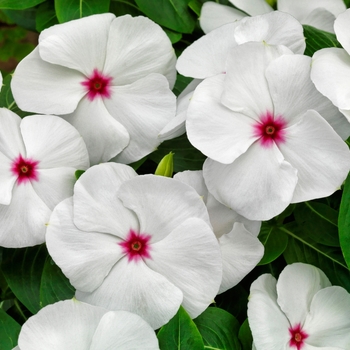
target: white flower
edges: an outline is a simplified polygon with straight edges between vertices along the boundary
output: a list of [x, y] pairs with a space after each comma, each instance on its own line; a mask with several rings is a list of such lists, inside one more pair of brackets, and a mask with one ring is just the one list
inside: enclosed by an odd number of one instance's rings
[[186, 127], [190, 142], [209, 158], [204, 163], [203, 174], [208, 190], [222, 203], [251, 220], [267, 220], [280, 213], [290, 204], [330, 195], [339, 187], [346, 177], [350, 167], [350, 153], [347, 146], [324, 119], [325, 117], [344, 138], [348, 136], [349, 124], [329, 101], [316, 90], [309, 77], [311, 58], [300, 55], [291, 55], [289, 50], [281, 46], [272, 46], [256, 42], [250, 42], [233, 48], [228, 59], [226, 74], [219, 75], [206, 79], [196, 88], [188, 110]]
[[334, 103], [346, 117], [350, 123], [350, 90], [349, 86], [350, 72], [350, 42], [349, 38], [350, 22], [350, 10], [348, 10], [338, 16], [334, 24], [334, 27], [338, 41], [341, 43], [344, 49], [338, 48], [327, 48], [317, 51], [313, 56], [312, 61], [311, 78], [317, 89]]
[[208, 191], [204, 182], [202, 171], [186, 171], [175, 174], [174, 178], [193, 187], [203, 199], [208, 211], [213, 230], [219, 242], [223, 263], [223, 276], [219, 292], [219, 294], [231, 288], [239, 283], [257, 264], [262, 258], [264, 251], [263, 246], [257, 237], [260, 230], [261, 222], [248, 220], [222, 204], [215, 199]]
[[[277, 0], [277, 10], [288, 13], [294, 17], [302, 24], [310, 25], [325, 31], [333, 32], [333, 24], [335, 19], [338, 15], [346, 10], [345, 3], [341, 0]], [[209, 2], [204, 3], [201, 11], [200, 20], [201, 29], [206, 33], [225, 24], [237, 21], [246, 16], [246, 14], [253, 16], [261, 15], [267, 13], [272, 12], [273, 8], [264, 0], [229, 0], [237, 9], [231, 7]]]
[[62, 202], [56, 207], [51, 217], [47, 231], [47, 246], [50, 254], [76, 289], [76, 297], [80, 300], [114, 310], [121, 309], [130, 311], [140, 315], [156, 329], [168, 322], [176, 313], [181, 303], [193, 319], [207, 308], [217, 293], [222, 279], [222, 263], [219, 245], [211, 229], [208, 214], [203, 202], [193, 188], [173, 179], [151, 175], [138, 176], [131, 167], [113, 162], [92, 167], [81, 176], [75, 186], [73, 197]]
[[40, 113], [61, 115], [79, 130], [87, 146], [92, 164], [107, 161], [114, 157], [116, 161], [126, 163], [136, 161], [153, 151], [161, 142], [156, 138], [161, 129], [175, 116], [176, 100], [169, 87], [173, 86], [176, 77], [175, 64], [176, 59], [171, 43], [164, 31], [156, 24], [147, 18], [126, 16], [116, 17], [112, 14], [101, 14], [87, 17], [54, 26], [45, 30], [40, 34], [38, 47], [20, 62], [14, 73], [11, 85], [14, 97], [19, 107], [23, 110]]
[[24, 324], [19, 335], [18, 346], [12, 350], [46, 350], [50, 349], [61, 350], [104, 350], [111, 349], [134, 350], [154, 350], [159, 349], [157, 338], [152, 328], [139, 316], [126, 311], [109, 311], [103, 308], [90, 305], [74, 299], [57, 302], [54, 304], [46, 306], [33, 316], [28, 319]]
[[323, 272], [314, 266], [300, 263], [295, 263], [286, 267], [281, 273], [277, 281], [271, 274], [265, 274], [259, 277], [251, 286], [248, 307], [248, 320], [253, 336], [254, 343], [257, 350], [278, 350], [282, 349], [291, 350], [314, 350], [318, 349], [341, 350], [346, 350], [350, 348], [350, 296], [345, 289], [337, 286], [332, 286]]
[[0, 245], [6, 247], [24, 247], [44, 243], [46, 224], [54, 207], [62, 200], [72, 195], [75, 178], [75, 170], [80, 169], [86, 169], [89, 165], [88, 155], [85, 144], [75, 128], [62, 119], [55, 116], [43, 116], [35, 115], [26, 117], [22, 120], [14, 113], [4, 108], [0, 108], [0, 179]]

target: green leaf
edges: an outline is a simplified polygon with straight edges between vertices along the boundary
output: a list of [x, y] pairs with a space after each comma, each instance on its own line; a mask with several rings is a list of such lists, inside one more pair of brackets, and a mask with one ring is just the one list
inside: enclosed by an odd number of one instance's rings
[[339, 247], [338, 226], [337, 227], [338, 216], [338, 212], [329, 206], [325, 204], [314, 201], [308, 201], [310, 202], [301, 203], [297, 205], [294, 211], [295, 218], [299, 226], [303, 228], [303, 230], [307, 235], [318, 243], [335, 247]]
[[284, 253], [284, 257], [288, 264], [296, 262], [302, 262], [314, 265], [324, 271], [327, 276], [330, 280], [332, 284], [342, 286], [350, 293], [350, 272], [345, 262], [340, 249], [335, 247], [331, 247], [320, 244], [316, 242], [306, 235], [301, 228], [295, 223], [293, 222], [279, 228], [289, 235], [289, 240], [288, 245]]
[[27, 308], [30, 311], [34, 314], [40, 310], [40, 291], [41, 277], [45, 262], [48, 254], [45, 245], [41, 245], [33, 247], [14, 249], [4, 249], [3, 254], [2, 269], [7, 282], [12, 291], [16, 296]]
[[117, 16], [122, 16], [126, 14], [131, 14], [129, 15], [136, 16], [143, 15], [143, 14], [139, 9], [136, 4], [134, 0], [111, 0], [110, 7], [109, 11]]
[[76, 170], [75, 173], [75, 177], [77, 181], [80, 177], [85, 171], [86, 170]]
[[43, 31], [43, 30], [56, 24], [58, 24], [58, 18], [57, 20], [54, 4], [51, 2], [45, 2], [39, 6], [37, 10], [36, 21], [36, 30], [39, 32]]
[[109, 11], [110, 0], [55, 0], [55, 5], [56, 15], [60, 23], [66, 22], [71, 20], [80, 18], [95, 14], [104, 13]]
[[194, 78], [189, 77], [185, 77], [179, 74], [177, 74], [177, 77], [174, 88], [173, 89], [173, 93], [177, 96], [182, 92], [193, 79]]
[[36, 15], [36, 8], [27, 8], [29, 9], [21, 10], [3, 10], [3, 11], [8, 18], [14, 23], [15, 23], [21, 27], [31, 31], [35, 31], [36, 29], [36, 23], [35, 19]]
[[181, 40], [182, 36], [182, 34], [180, 33], [175, 32], [166, 28], [163, 28], [163, 29], [169, 38], [172, 44], [176, 43]]
[[252, 348], [253, 339], [252, 336], [248, 321], [248, 319], [246, 319], [240, 328], [239, 332], [238, 337], [242, 345], [242, 350], [251, 350]]
[[191, 0], [188, 4], [188, 5], [192, 10], [193, 11], [194, 11], [199, 18], [201, 11], [201, 10], [203, 3], [199, 0]]
[[180, 33], [191, 33], [194, 29], [196, 23], [196, 19], [191, 11], [188, 6], [189, 0], [157, 0], [156, 7], [154, 1], [144, 0], [135, 0], [137, 5], [144, 14], [151, 19], [157, 23], [163, 26], [173, 30]]
[[214, 307], [209, 307], [199, 316], [193, 320], [202, 336], [204, 343], [204, 349], [221, 350], [239, 350], [240, 346], [238, 338], [238, 333], [240, 325], [234, 316], [222, 309]]
[[165, 141], [160, 145], [156, 151], [149, 155], [149, 158], [153, 160], [154, 162], [159, 163], [164, 156], [170, 152], [174, 152], [174, 172], [177, 172], [187, 170], [201, 170], [203, 163], [206, 158], [201, 152], [193, 147], [188, 140], [186, 134], [183, 135], [171, 140]]
[[4, 311], [0, 308], [0, 349], [3, 350], [10, 350], [14, 348], [17, 344], [17, 341], [18, 337], [21, 327], [17, 322]]
[[308, 25], [303, 25], [304, 30], [304, 34], [306, 41], [306, 48], [304, 54], [310, 56], [311, 56], [317, 51], [323, 48], [332, 47], [341, 47], [341, 44], [337, 40], [335, 34], [324, 31], [313, 27]]
[[280, 228], [268, 222], [263, 222], [261, 228], [258, 238], [264, 246], [265, 252], [264, 250], [264, 255], [258, 265], [264, 265], [270, 263], [279, 257], [283, 253], [287, 246], [288, 242], [288, 237], [285, 233], [280, 230]]
[[47, 0], [0, 0], [0, 9], [4, 9], [21, 10], [33, 7]]
[[339, 219], [338, 223], [339, 229], [339, 235], [340, 243], [343, 255], [347, 265], [350, 269], [350, 172], [345, 182], [342, 198], [339, 211]]
[[55, 264], [50, 256], [47, 256], [44, 266], [43, 273], [41, 278], [40, 295], [40, 302], [42, 307], [59, 301], [73, 298], [75, 291], [74, 287], [70, 283], [66, 276], [62, 272], [60, 268]]
[[201, 336], [194, 322], [187, 313], [181, 305], [179, 310], [175, 316], [165, 325], [161, 327], [157, 335], [159, 344], [161, 350], [204, 350], [204, 344]]

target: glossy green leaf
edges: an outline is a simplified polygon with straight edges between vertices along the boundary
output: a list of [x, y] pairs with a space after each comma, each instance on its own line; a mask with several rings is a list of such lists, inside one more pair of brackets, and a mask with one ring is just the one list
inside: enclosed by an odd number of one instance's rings
[[238, 337], [240, 341], [242, 346], [242, 350], [251, 350], [252, 348], [252, 344], [253, 340], [251, 332], [248, 321], [248, 319], [246, 319], [240, 327]]
[[163, 29], [169, 38], [172, 44], [176, 43], [181, 40], [182, 36], [182, 34], [177, 32], [175, 32], [166, 28], [163, 28]]
[[66, 22], [71, 20], [80, 18], [95, 14], [104, 13], [109, 11], [110, 0], [55, 0], [55, 5], [56, 15], [60, 23]]
[[188, 4], [189, 0], [157, 0], [156, 5], [154, 1], [145, 0], [135, 0], [137, 5], [144, 14], [157, 23], [163, 26], [173, 30], [180, 33], [191, 33], [194, 29], [196, 23], [196, 19], [194, 13], [189, 9]]
[[264, 255], [258, 265], [264, 265], [270, 263], [279, 257], [283, 253], [287, 246], [288, 242], [288, 236], [277, 227], [268, 222], [263, 222], [261, 228], [258, 238], [264, 246]]
[[340, 248], [332, 247], [323, 245], [316, 242], [306, 235], [296, 223], [291, 223], [281, 228], [289, 237], [288, 245], [283, 255], [288, 264], [296, 262], [302, 262], [311, 264], [320, 268], [329, 278], [332, 284], [342, 286], [350, 293], [350, 272], [343, 258]]
[[204, 345], [202, 337], [193, 321], [181, 305], [180, 308], [176, 315], [165, 325], [160, 329], [157, 335], [159, 344], [161, 350], [204, 350]]
[[80, 177], [85, 171], [86, 170], [76, 170], [75, 173], [75, 177], [77, 181]]
[[332, 47], [341, 47], [340, 43], [337, 40], [335, 34], [324, 31], [308, 25], [303, 25], [304, 30], [304, 34], [306, 41], [306, 48], [304, 54], [310, 56], [311, 56], [317, 51], [323, 48]]
[[18, 337], [21, 327], [15, 320], [4, 311], [0, 308], [0, 349], [3, 350], [10, 350], [14, 348], [17, 344], [17, 341]]
[[185, 77], [179, 74], [177, 74], [177, 77], [174, 88], [173, 89], [173, 93], [177, 96], [182, 92], [193, 79], [194, 78], [186, 77]]
[[50, 256], [47, 256], [44, 267], [41, 279], [40, 294], [40, 302], [42, 307], [59, 301], [73, 298], [75, 291], [74, 287], [70, 283], [66, 276], [62, 272], [60, 268], [55, 264]]
[[6, 9], [21, 10], [33, 7], [41, 3], [42, 3], [47, 0], [0, 0], [0, 9]]
[[36, 24], [35, 20], [36, 14], [36, 8], [27, 8], [29, 9], [21, 10], [3, 10], [3, 11], [8, 18], [14, 23], [23, 28], [31, 31], [35, 31], [36, 29]]
[[339, 219], [338, 223], [339, 229], [339, 235], [340, 243], [343, 255], [347, 265], [350, 269], [350, 173], [346, 180], [339, 211]]
[[227, 350], [239, 350], [240, 346], [238, 338], [239, 324], [235, 317], [226, 311], [222, 309], [214, 307], [209, 307], [200, 315], [194, 321], [203, 339], [204, 345], [204, 349]]
[[186, 134], [185, 134], [174, 139], [163, 142], [158, 148], [157, 151], [154, 152], [148, 157], [157, 163], [159, 163], [164, 156], [170, 152], [174, 152], [174, 172], [177, 172], [187, 170], [201, 170], [203, 164], [206, 157], [198, 150], [194, 148], [188, 140]]
[[43, 31], [43, 30], [56, 24], [58, 24], [58, 18], [57, 20], [54, 4], [51, 2], [45, 2], [38, 7], [36, 17], [36, 30], [39, 32]]
[[295, 218], [300, 227], [302, 227], [304, 232], [310, 237], [318, 243], [335, 247], [339, 247], [338, 226], [337, 227], [338, 216], [338, 212], [332, 208], [325, 204], [314, 201], [308, 201], [310, 202], [301, 203], [297, 205], [294, 211]]
[[110, 12], [113, 13], [117, 16], [122, 16], [126, 14], [131, 14], [129, 15], [136, 16], [143, 15], [143, 14], [139, 9], [134, 0], [111, 0], [110, 7]]
[[201, 10], [203, 3], [199, 0], [192, 0], [190, 1], [189, 1], [188, 5], [192, 10], [199, 18], [201, 11]]
[[48, 254], [45, 245], [42, 245], [33, 247], [14, 249], [4, 249], [3, 254], [3, 259], [1, 267], [6, 280], [12, 291], [16, 296], [33, 314], [39, 311], [41, 307], [40, 302], [40, 291], [41, 277], [46, 259]]

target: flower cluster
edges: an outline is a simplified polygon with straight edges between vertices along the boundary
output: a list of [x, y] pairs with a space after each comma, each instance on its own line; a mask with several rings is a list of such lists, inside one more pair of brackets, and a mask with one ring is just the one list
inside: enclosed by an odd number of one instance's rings
[[[0, 246], [7, 248], [25, 248], [45, 243], [50, 257], [74, 292], [74, 298], [46, 306], [24, 323], [15, 349], [160, 349], [155, 330], [166, 327], [182, 309], [190, 319], [200, 318], [211, 303], [242, 282], [251, 284], [247, 313], [254, 346], [258, 350], [281, 349], [300, 350], [317, 349], [350, 349], [350, 296], [344, 288], [332, 285], [324, 273], [312, 265], [297, 263], [286, 265], [277, 279], [270, 274], [248, 275], [273, 250], [274, 259], [281, 256], [280, 243], [271, 246], [267, 243], [274, 230], [289, 232], [282, 224], [291, 221], [292, 211], [285, 211], [289, 205], [331, 196], [341, 187], [350, 170], [350, 151], [345, 141], [350, 135], [350, 113], [348, 77], [350, 73], [350, 44], [347, 35], [350, 25], [350, 12], [341, 0], [303, 1], [278, 0], [276, 11], [263, 0], [229, 0], [235, 7], [204, 2], [199, 22], [205, 34], [182, 51], [177, 59], [171, 42], [162, 28], [147, 17], [116, 16], [111, 13], [96, 14], [49, 27], [40, 34], [38, 46], [18, 64], [11, 81], [11, 89], [16, 105], [28, 115], [22, 119], [8, 108], [0, 108]], [[194, 172], [177, 168], [173, 177], [173, 153], [163, 159], [154, 175], [139, 169], [164, 140], [176, 141], [178, 136], [187, 137], [193, 149], [207, 159]], [[304, 55], [306, 46], [302, 24], [333, 32], [333, 22], [335, 35], [344, 48], [327, 48], [315, 52], [313, 57]], [[176, 99], [173, 90], [178, 73], [192, 80]], [[264, 220], [273, 223], [268, 234], [264, 234]], [[342, 268], [346, 265], [329, 254]], [[330, 246], [339, 247], [338, 238]], [[334, 215], [327, 221], [334, 225]], [[288, 255], [285, 262], [294, 262]]]

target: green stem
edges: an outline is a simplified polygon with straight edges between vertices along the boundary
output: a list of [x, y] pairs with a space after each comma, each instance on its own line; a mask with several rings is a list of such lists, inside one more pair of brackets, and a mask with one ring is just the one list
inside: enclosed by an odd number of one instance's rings
[[27, 321], [27, 317], [24, 314], [19, 304], [17, 299], [14, 299], [14, 304], [17, 310], [24, 320]]

